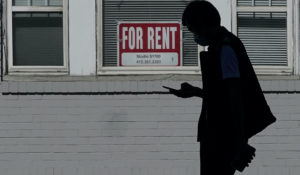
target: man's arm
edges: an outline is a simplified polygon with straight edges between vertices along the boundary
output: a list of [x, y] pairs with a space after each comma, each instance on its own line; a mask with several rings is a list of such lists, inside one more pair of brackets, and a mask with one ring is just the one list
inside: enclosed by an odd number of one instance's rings
[[244, 121], [245, 119], [244, 109], [242, 97], [242, 92], [241, 87], [240, 78], [228, 78], [224, 80], [225, 91], [228, 99], [229, 104], [230, 118], [232, 124], [231, 126], [233, 130], [233, 141], [231, 144], [233, 152], [232, 153], [231, 161], [231, 165], [236, 169], [241, 172], [243, 171], [245, 167], [249, 166], [249, 164], [252, 160], [255, 155], [255, 148], [254, 148], [247, 144], [247, 139], [245, 135]]
[[244, 122], [245, 118], [243, 102], [242, 95], [242, 90], [240, 74], [238, 60], [236, 55], [232, 48], [227, 45], [223, 45], [221, 52], [221, 60], [222, 68], [223, 82], [225, 90], [225, 95], [226, 95], [229, 108], [229, 112], [230, 112], [228, 120], [230, 120], [232, 132], [233, 141], [231, 144], [233, 150], [231, 160], [231, 165], [236, 169], [242, 172], [245, 167], [249, 164], [255, 155], [255, 149], [247, 144], [247, 138], [245, 137], [245, 133]]
[[203, 98], [205, 94], [203, 90], [204, 89], [202, 89], [198, 87], [194, 87], [194, 93], [196, 97], [198, 97]]
[[235, 143], [233, 143], [237, 148], [238, 150], [244, 143], [245, 145], [247, 141], [245, 136], [244, 127], [244, 112], [242, 96], [242, 92], [240, 82], [240, 78], [227, 78], [223, 80], [229, 108], [230, 114], [230, 119], [229, 119], [232, 123], [234, 138]]
[[222, 49], [221, 50], [221, 58], [222, 74], [223, 82], [228, 103], [229, 103], [230, 119], [232, 123], [233, 128], [232, 128], [235, 132], [235, 145], [240, 145], [241, 143], [247, 141], [243, 138], [245, 138], [244, 129], [244, 117], [243, 106], [242, 95], [240, 75], [238, 60], [236, 54], [232, 48], [228, 45], [223, 45]]

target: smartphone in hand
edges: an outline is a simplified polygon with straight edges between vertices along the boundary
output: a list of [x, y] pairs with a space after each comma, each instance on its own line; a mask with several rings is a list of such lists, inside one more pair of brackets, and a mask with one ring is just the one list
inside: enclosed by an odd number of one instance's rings
[[165, 86], [161, 86], [164, 88], [170, 90], [176, 90], [176, 89]]

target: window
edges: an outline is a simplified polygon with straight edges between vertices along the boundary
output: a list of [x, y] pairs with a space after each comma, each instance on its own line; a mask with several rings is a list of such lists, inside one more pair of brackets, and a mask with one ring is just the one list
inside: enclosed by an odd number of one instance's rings
[[[109, 0], [98, 0], [98, 50], [98, 74], [149, 74], [172, 73], [185, 73], [192, 74], [199, 73], [200, 68], [198, 54], [198, 46], [194, 41], [193, 36], [186, 27], [181, 25], [181, 20], [183, 11], [189, 2], [180, 0], [166, 1], [168, 0], [150, 0], [142, 1], [130, 0], [126, 1], [120, 0], [113, 1]], [[181, 50], [179, 56], [173, 53], [167, 53], [167, 51], [158, 51], [152, 55], [148, 52], [147, 48], [159, 48], [163, 50], [164, 46], [172, 49], [172, 31], [177, 37], [179, 44]], [[128, 49], [130, 53], [126, 53], [122, 56], [123, 52], [122, 48]], [[160, 57], [162, 59], [147, 59], [152, 56], [156, 58]], [[140, 26], [140, 28], [132, 28], [129, 26]], [[180, 36], [175, 33], [180, 31]], [[179, 28], [171, 28], [175, 26], [179, 26]], [[172, 61], [177, 64], [171, 65]], [[123, 34], [128, 36], [122, 38]], [[147, 27], [154, 30], [147, 30]], [[130, 47], [135, 48], [130, 51]], [[145, 51], [136, 51], [139, 49]], [[160, 26], [166, 26], [165, 28]], [[178, 43], [175, 43], [176, 47]], [[150, 39], [152, 36], [153, 40]], [[128, 42], [128, 44], [123, 43]], [[180, 58], [180, 60], [175, 59]]]
[[9, 44], [8, 69], [8, 73], [23, 72], [39, 72], [43, 73], [56, 72], [67, 72], [67, 59], [68, 55], [67, 42], [67, 28], [66, 7], [67, 0], [13, 0], [8, 2], [8, 46]]
[[265, 74], [291, 74], [293, 69], [293, 29], [292, 23], [293, 19], [293, 10], [289, 10], [292, 8], [292, 1], [280, 0], [233, 0], [233, 32], [241, 39], [245, 46], [251, 61], [258, 73]]

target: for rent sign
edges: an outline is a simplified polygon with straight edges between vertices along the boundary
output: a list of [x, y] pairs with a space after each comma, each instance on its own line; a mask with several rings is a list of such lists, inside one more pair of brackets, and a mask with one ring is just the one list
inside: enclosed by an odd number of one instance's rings
[[118, 56], [119, 66], [180, 66], [182, 63], [181, 53], [182, 51], [181, 36], [182, 38], [181, 32], [180, 23], [176, 21], [177, 22], [118, 22]]

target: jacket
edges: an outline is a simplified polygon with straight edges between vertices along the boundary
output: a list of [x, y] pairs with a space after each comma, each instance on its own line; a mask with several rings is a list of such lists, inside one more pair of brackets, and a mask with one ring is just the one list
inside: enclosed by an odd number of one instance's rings
[[202, 74], [203, 88], [204, 94], [201, 113], [198, 123], [198, 130], [197, 141], [200, 142], [205, 138], [210, 139], [217, 139], [221, 143], [226, 143], [236, 131], [232, 127], [233, 120], [229, 117], [230, 115], [228, 99], [225, 92], [224, 80], [222, 78], [222, 73], [220, 55], [222, 46], [227, 45], [231, 46], [235, 52], [237, 57], [240, 74], [240, 81], [242, 101], [244, 115], [243, 124], [245, 139], [247, 140], [263, 130], [268, 126], [276, 121], [276, 119], [272, 113], [266, 101], [251, 63], [244, 46], [240, 40], [240, 39], [223, 27], [221, 27], [214, 43], [210, 45], [207, 52], [201, 52], [200, 55], [201, 70]]

